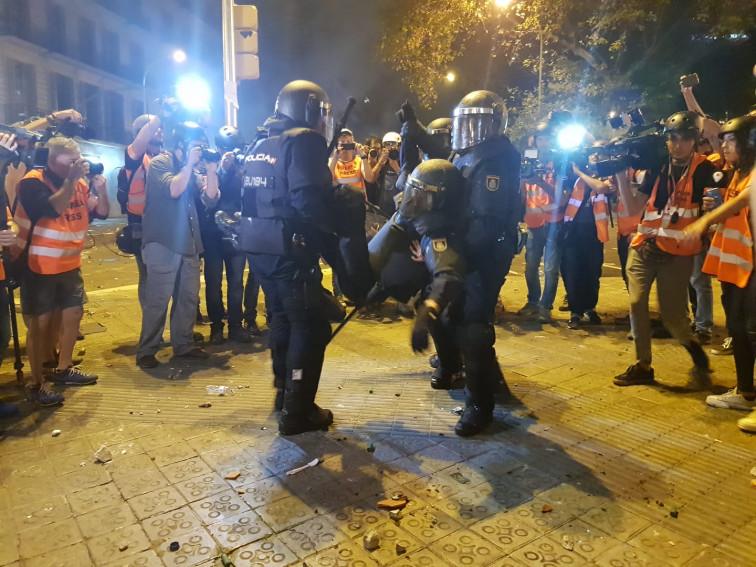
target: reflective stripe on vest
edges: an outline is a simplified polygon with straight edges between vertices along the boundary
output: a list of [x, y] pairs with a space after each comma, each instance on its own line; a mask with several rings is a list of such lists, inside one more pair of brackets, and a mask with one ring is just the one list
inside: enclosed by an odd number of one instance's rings
[[[600, 242], [608, 242], [609, 238], [608, 209], [608, 203], [605, 195], [592, 192], [589, 198], [592, 203], [594, 219], [597, 231], [597, 236]], [[573, 222], [576, 215], [584, 199], [586, 187], [585, 183], [582, 179], [578, 179], [575, 184], [566, 209], [564, 215], [564, 223]]]
[[[749, 209], [745, 208], [737, 214], [726, 219], [718, 228], [712, 239], [711, 245], [703, 266], [702, 271], [709, 274], [715, 275], [720, 282], [727, 282], [744, 289], [749, 282], [753, 269], [753, 239], [749, 222]], [[750, 185], [751, 173], [743, 177], [736, 170], [725, 194], [725, 202], [733, 199]]]
[[[28, 265], [32, 271], [41, 274], [56, 274], [66, 272], [81, 267], [81, 252], [84, 246], [89, 224], [89, 212], [88, 208], [89, 186], [81, 180], [76, 182], [72, 197], [63, 213], [56, 218], [40, 217], [30, 234], [31, 222], [20, 200], [16, 212], [14, 219], [19, 228], [19, 233], [13, 250], [16, 255], [23, 251], [29, 239], [32, 239], [28, 251]], [[24, 177], [38, 179], [46, 184], [52, 194], [58, 190], [45, 176], [42, 170], [32, 170]]]
[[135, 171], [131, 172], [127, 170], [127, 177], [129, 177], [129, 192], [127, 205], [127, 209], [129, 213], [140, 216], [144, 215], [145, 197], [146, 175], [152, 157], [145, 153], [142, 159], [142, 163]]
[[546, 222], [551, 222], [551, 218], [556, 208], [550, 195], [537, 184], [526, 184], [526, 203], [525, 222], [528, 228], [541, 228]]
[[365, 191], [365, 184], [362, 172], [362, 160], [358, 155], [354, 159], [348, 162], [337, 161], [334, 171], [334, 179], [340, 183], [344, 184], [355, 185]]
[[[646, 240], [655, 237], [657, 246], [662, 250], [671, 254], [685, 256], [694, 255], [700, 251], [702, 245], [700, 240], [695, 241], [683, 240], [684, 229], [699, 217], [699, 205], [692, 202], [693, 180], [696, 169], [702, 163], [706, 161], [706, 157], [699, 154], [694, 154], [691, 164], [685, 176], [679, 180], [663, 211], [655, 209], [655, 202], [659, 186], [661, 175], [657, 178], [636, 235], [631, 242], [631, 246], [638, 247]], [[677, 220], [673, 224], [672, 217], [677, 214]], [[672, 183], [668, 176], [668, 184]]]

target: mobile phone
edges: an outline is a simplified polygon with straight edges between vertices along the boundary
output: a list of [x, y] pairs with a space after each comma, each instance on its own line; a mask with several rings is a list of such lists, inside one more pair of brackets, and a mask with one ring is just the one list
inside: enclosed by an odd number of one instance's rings
[[523, 156], [525, 159], [532, 160], [536, 160], [538, 157], [538, 152], [537, 148], [526, 148], [523, 152]]
[[687, 75], [680, 77], [680, 83], [681, 87], [693, 87], [700, 84], [699, 76], [695, 73]]
[[356, 144], [354, 143], [342, 143], [341, 145], [341, 149], [346, 151], [351, 150], [355, 150], [356, 146]]

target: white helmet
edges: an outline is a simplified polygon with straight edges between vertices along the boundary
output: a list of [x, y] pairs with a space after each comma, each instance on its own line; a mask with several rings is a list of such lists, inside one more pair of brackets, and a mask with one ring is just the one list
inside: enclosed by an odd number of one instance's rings
[[401, 135], [396, 132], [387, 132], [382, 139], [382, 143], [392, 143], [401, 144]]

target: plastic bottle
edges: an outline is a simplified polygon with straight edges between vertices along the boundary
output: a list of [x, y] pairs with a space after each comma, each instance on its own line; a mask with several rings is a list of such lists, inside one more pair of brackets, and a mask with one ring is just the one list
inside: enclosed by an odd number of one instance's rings
[[221, 396], [230, 395], [234, 395], [234, 390], [227, 386], [212, 385], [208, 385], [206, 388], [208, 394], [213, 395]]

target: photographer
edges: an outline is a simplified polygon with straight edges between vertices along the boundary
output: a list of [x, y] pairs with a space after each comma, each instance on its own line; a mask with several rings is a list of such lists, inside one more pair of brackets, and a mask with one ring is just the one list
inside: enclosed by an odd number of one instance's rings
[[372, 183], [376, 181], [376, 176], [367, 161], [369, 149], [355, 141], [352, 131], [344, 128], [339, 137], [338, 144], [329, 161], [329, 166], [337, 183], [355, 185], [361, 189], [364, 194], [366, 191], [366, 183]]
[[[18, 188], [18, 203], [14, 219], [20, 230], [15, 255], [25, 255], [28, 269], [21, 285], [22, 311], [27, 328], [27, 348], [31, 369], [31, 381], [25, 385], [30, 398], [43, 406], [54, 405], [63, 401], [63, 396], [51, 389], [50, 383], [44, 380], [43, 368], [53, 354], [59, 340], [57, 362], [46, 376], [54, 383], [73, 385], [95, 384], [98, 377], [73, 366], [72, 357], [82, 315], [85, 296], [81, 269], [81, 258], [91, 214], [106, 218], [110, 209], [105, 178], [101, 175], [91, 176], [88, 182], [90, 163], [81, 157], [78, 144], [74, 140], [63, 137], [54, 137], [46, 144], [49, 152], [45, 170], [35, 169], [27, 173]], [[93, 195], [90, 191], [90, 186], [96, 191]]]
[[[368, 154], [367, 161], [368, 166], [372, 171], [375, 170], [377, 164], [382, 150], [381, 138], [374, 136], [370, 136], [365, 139], [364, 146]], [[377, 174], [374, 173], [374, 181], [370, 182], [366, 180], [366, 193], [368, 201], [372, 203], [377, 203], [380, 192], [377, 180]]]
[[701, 248], [701, 241], [691, 242], [684, 238], [684, 229], [700, 215], [705, 190], [717, 185], [718, 171], [712, 163], [694, 150], [702, 132], [702, 119], [695, 112], [676, 112], [665, 121], [664, 130], [667, 139], [668, 163], [646, 175], [637, 195], [630, 192], [627, 171], [616, 174], [620, 196], [629, 214], [635, 214], [646, 208], [630, 248], [627, 269], [632, 329], [638, 362], [614, 378], [614, 384], [621, 386], [653, 383], [649, 298], [652, 285], [656, 281], [658, 300], [664, 325], [678, 342], [687, 349], [694, 363], [693, 379], [708, 382], [710, 373], [708, 357], [693, 336], [687, 315], [687, 287], [693, 268], [694, 258]]
[[228, 339], [240, 343], [248, 343], [252, 341], [250, 334], [242, 327], [244, 284], [243, 280], [246, 255], [241, 251], [235, 249], [232, 243], [224, 238], [215, 221], [215, 212], [222, 211], [231, 217], [241, 210], [241, 190], [243, 165], [237, 163], [236, 155], [245, 145], [239, 130], [231, 126], [222, 126], [215, 138], [216, 148], [223, 153], [218, 175], [220, 197], [216, 206], [208, 206], [205, 211], [200, 211], [200, 224], [204, 255], [205, 296], [208, 314], [211, 323], [210, 344], [219, 344], [224, 342], [223, 330], [224, 326], [223, 318], [224, 314], [222, 286], [224, 265], [227, 285], [227, 297]]
[[[600, 324], [601, 320], [595, 310], [598, 301], [600, 280], [604, 255], [603, 246], [609, 239], [608, 204], [606, 195], [614, 190], [607, 181], [590, 176], [572, 163], [573, 173], [578, 177], [564, 214], [565, 238], [562, 269], [571, 316], [567, 327], [571, 329], [579, 329], [583, 315], [593, 324]], [[590, 162], [595, 163], [603, 156], [600, 145], [590, 156]]]
[[[737, 387], [721, 395], [709, 395], [705, 402], [712, 407], [749, 411], [756, 408], [756, 390], [754, 386], [754, 363], [756, 359], [756, 281], [753, 276], [754, 262], [753, 239], [749, 222], [750, 188], [756, 151], [748, 142], [749, 133], [756, 128], [756, 117], [744, 116], [728, 121], [721, 129], [720, 136], [723, 140], [723, 152], [726, 160], [733, 167], [730, 181], [724, 195], [724, 204], [715, 208], [714, 197], [704, 197], [704, 207], [710, 211], [686, 228], [685, 232], [693, 243], [701, 240], [711, 225], [719, 224], [704, 262], [703, 272], [717, 276], [722, 288], [722, 300], [725, 310], [727, 328], [732, 341], [737, 379]], [[756, 432], [756, 413], [737, 422], [741, 429]]]
[[217, 162], [206, 162], [207, 178], [206, 182], [196, 169], [200, 166], [207, 143], [205, 132], [197, 123], [185, 122], [174, 127], [170, 139], [170, 151], [157, 156], [150, 162], [145, 189], [146, 199], [142, 227], [142, 253], [147, 273], [140, 339], [137, 351], [137, 364], [143, 368], [156, 368], [159, 364], [156, 358], [165, 324], [169, 301], [173, 298], [170, 326], [170, 337], [174, 356], [203, 359], [208, 357], [207, 352], [194, 346], [193, 331], [199, 301], [200, 279], [200, 255], [203, 251], [195, 200], [199, 199], [207, 207], [214, 207], [219, 199]]
[[398, 192], [396, 185], [400, 169], [399, 158], [399, 150], [401, 142], [401, 136], [395, 132], [389, 132], [384, 135], [382, 142], [382, 146], [378, 161], [373, 168], [373, 172], [376, 178], [378, 186], [378, 193], [376, 205], [380, 208], [382, 213], [388, 217], [392, 215], [396, 208], [394, 197]]

